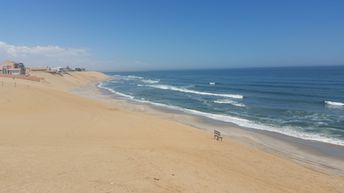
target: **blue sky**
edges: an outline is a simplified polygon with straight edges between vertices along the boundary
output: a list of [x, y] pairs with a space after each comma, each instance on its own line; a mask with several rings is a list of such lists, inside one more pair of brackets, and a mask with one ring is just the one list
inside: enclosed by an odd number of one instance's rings
[[0, 60], [9, 59], [18, 60], [33, 65], [84, 65], [89, 68], [101, 70], [131, 70], [217, 68], [274, 66], [344, 65], [344, 1], [333, 1], [329, 0], [317, 1], [292, 1], [266, 1], [262, 0], [250, 1], [213, 1], [141, 0], [133, 1], [129, 0], [117, 1], [113, 0], [93, 1], [64, 1], [34, 0], [30, 1], [0, 0], [1, 5], [0, 30]]

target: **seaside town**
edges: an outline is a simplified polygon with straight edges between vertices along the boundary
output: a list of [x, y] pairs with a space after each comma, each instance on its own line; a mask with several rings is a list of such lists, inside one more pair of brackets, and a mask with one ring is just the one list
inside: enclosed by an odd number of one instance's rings
[[6, 60], [0, 63], [0, 77], [16, 78], [30, 80], [36, 81], [40, 81], [42, 78], [31, 75], [31, 72], [36, 71], [46, 72], [49, 73], [53, 74], [60, 75], [68, 74], [69, 72], [78, 71], [86, 71], [86, 69], [77, 67], [78, 68], [72, 68], [68, 66], [64, 67], [51, 67], [47, 66], [43, 67], [37, 66], [39, 67], [26, 67], [23, 63], [19, 62], [9, 61], [11, 60]]

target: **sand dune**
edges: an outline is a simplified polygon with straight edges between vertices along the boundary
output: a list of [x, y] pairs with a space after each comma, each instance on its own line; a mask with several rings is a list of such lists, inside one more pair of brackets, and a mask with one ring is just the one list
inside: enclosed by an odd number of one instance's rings
[[0, 193], [26, 193], [71, 192], [76, 193], [139, 192], [291, 192], [344, 192], [344, 177], [325, 173], [314, 170], [289, 160], [247, 145], [240, 144], [227, 138], [222, 142], [214, 141], [211, 133], [143, 113], [127, 111], [103, 102], [77, 96], [68, 92], [71, 89], [106, 79], [105, 75], [95, 72], [76, 72], [69, 75], [59, 76], [41, 72], [34, 74], [45, 79], [41, 82], [0, 78]]

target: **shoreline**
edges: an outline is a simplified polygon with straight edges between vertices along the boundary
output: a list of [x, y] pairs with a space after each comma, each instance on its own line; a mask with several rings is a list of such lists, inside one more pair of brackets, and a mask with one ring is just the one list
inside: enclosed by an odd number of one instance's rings
[[73, 90], [72, 93], [88, 97], [92, 96], [91, 98], [115, 104], [118, 108], [136, 112], [145, 113], [162, 118], [174, 121], [199, 129], [204, 130], [210, 133], [215, 129], [220, 131], [224, 136], [241, 143], [250, 145], [250, 146], [259, 148], [264, 151], [275, 154], [282, 157], [296, 161], [302, 165], [322, 171], [344, 176], [344, 148], [343, 146], [317, 141], [307, 140], [270, 131], [260, 130], [238, 126], [234, 123], [223, 122], [209, 118], [191, 114], [175, 109], [171, 109], [167, 107], [157, 106], [152, 104], [129, 100], [104, 89], [98, 87], [97, 85], [104, 81], [100, 81], [84, 87], [81, 87]]

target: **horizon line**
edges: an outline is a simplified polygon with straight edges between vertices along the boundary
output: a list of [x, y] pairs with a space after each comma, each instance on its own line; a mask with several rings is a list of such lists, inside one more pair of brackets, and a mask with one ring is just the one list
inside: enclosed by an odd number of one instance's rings
[[245, 69], [255, 69], [274, 68], [303, 68], [322, 67], [344, 67], [344, 64], [336, 64], [332, 65], [313, 65], [293, 66], [269, 66], [243, 67], [221, 67], [215, 68], [217, 67], [211, 68], [190, 68], [180, 69], [182, 68], [176, 69], [158, 69], [138, 70], [100, 70], [100, 72], [118, 72], [122, 73], [131, 72], [148, 72], [171, 71], [194, 71], [213, 70], [226, 70]]

